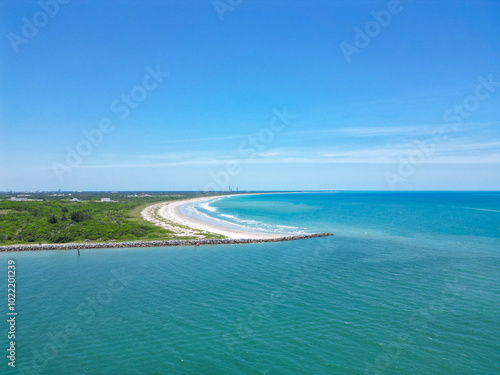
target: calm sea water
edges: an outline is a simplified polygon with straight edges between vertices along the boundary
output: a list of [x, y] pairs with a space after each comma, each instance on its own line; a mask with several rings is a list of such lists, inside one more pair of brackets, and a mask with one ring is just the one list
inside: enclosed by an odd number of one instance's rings
[[334, 193], [283, 194], [233, 197], [197, 207], [198, 215], [209, 214], [213, 220], [226, 220], [235, 225], [276, 232], [334, 232], [335, 237], [277, 243], [168, 248], [83, 250], [79, 258], [75, 251], [0, 253], [0, 299], [3, 327], [0, 331], [1, 349], [7, 354], [7, 261], [14, 258], [17, 267], [16, 370], [8, 368], [6, 355], [0, 361], [0, 373], [64, 374], [500, 374], [500, 193], [416, 193], [340, 192]]

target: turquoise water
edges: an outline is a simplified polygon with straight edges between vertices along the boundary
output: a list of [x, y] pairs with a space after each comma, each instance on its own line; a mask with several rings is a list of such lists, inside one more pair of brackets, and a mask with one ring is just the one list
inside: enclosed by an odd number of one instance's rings
[[[500, 193], [363, 193], [341, 192], [336, 193], [283, 194], [233, 197], [216, 201], [198, 211], [240, 225], [273, 232], [334, 232], [335, 237], [276, 243], [168, 248], [83, 250], [79, 258], [75, 251], [0, 253], [0, 275], [7, 280], [7, 259], [15, 259], [17, 268], [17, 370], [8, 369], [6, 356], [0, 364], [1, 373], [60, 374], [500, 374]], [[5, 300], [0, 311], [6, 318], [7, 292], [6, 283], [0, 283], [0, 294]], [[0, 347], [7, 349], [7, 325], [0, 332]]]

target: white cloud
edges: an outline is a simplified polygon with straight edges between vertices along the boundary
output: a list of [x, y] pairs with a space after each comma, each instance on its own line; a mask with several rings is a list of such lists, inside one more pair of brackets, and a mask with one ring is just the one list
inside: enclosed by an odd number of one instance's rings
[[[172, 153], [157, 155], [140, 155], [128, 159], [128, 161], [120, 164], [99, 164], [81, 166], [81, 168], [131, 168], [193, 166], [210, 166], [219, 165], [231, 161], [243, 164], [290, 164], [294, 163], [343, 164], [353, 163], [368, 164], [398, 164], [401, 158], [408, 157], [411, 153], [420, 150], [414, 141], [382, 147], [354, 148], [340, 147], [325, 149], [302, 149], [284, 148], [268, 150], [259, 153], [254, 157], [246, 157], [237, 153], [231, 154], [217, 152], [183, 153], [185, 154]], [[465, 142], [456, 140], [452, 142], [438, 143], [432, 146], [433, 150], [425, 159], [425, 163], [432, 164], [459, 164], [500, 163], [500, 142], [496, 141], [486, 142]], [[162, 158], [162, 162], [157, 161]]]

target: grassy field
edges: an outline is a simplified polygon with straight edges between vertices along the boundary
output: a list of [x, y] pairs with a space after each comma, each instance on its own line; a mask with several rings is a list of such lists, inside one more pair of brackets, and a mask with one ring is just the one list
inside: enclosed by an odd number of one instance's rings
[[[143, 220], [140, 214], [143, 208], [153, 203], [177, 199], [184, 199], [207, 195], [200, 193], [150, 193], [152, 196], [136, 197], [128, 197], [131, 193], [97, 193], [65, 193], [64, 197], [51, 194], [29, 194], [28, 201], [12, 201], [9, 197], [18, 195], [2, 193], [0, 197], [0, 245], [35, 243], [101, 242], [110, 241], [149, 240], [162, 240], [174, 238], [170, 232]], [[115, 202], [100, 202], [100, 198], [110, 198]], [[79, 202], [70, 202], [74, 198], [78, 198]]]

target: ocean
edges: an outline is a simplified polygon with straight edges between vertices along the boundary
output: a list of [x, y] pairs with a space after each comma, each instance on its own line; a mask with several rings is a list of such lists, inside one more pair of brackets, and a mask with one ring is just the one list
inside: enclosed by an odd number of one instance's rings
[[52, 251], [0, 253], [0, 272], [5, 282], [0, 283], [1, 309], [4, 319], [0, 343], [5, 354], [9, 349], [7, 314], [7, 261], [12, 258], [16, 264], [16, 369], [10, 368], [5, 355], [0, 364], [1, 373], [44, 374], [500, 374], [500, 192], [333, 192], [235, 196], [184, 207], [184, 211], [199, 218], [232, 227], [282, 234], [330, 232], [336, 236], [295, 241], [255, 244], [94, 250]]

